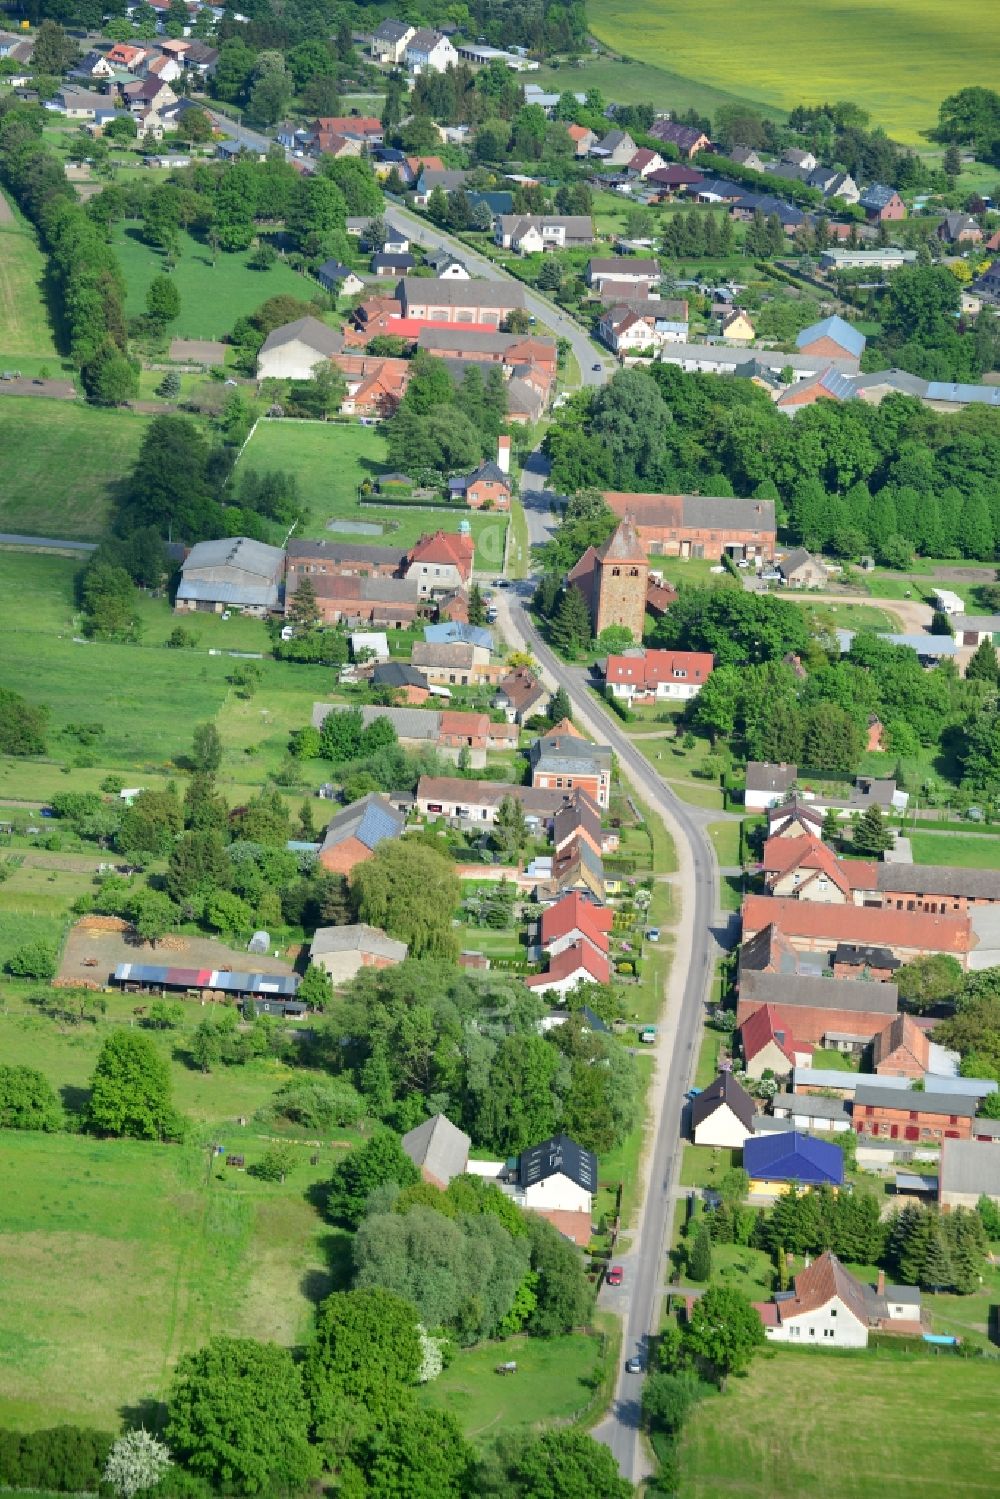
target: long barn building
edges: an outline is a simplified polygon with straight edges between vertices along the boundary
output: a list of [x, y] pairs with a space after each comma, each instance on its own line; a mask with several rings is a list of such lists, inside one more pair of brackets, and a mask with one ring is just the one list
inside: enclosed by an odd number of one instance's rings
[[299, 976], [265, 973], [124, 963], [117, 965], [112, 976], [112, 982], [124, 991], [156, 994], [186, 992], [210, 993], [215, 992], [241, 999], [254, 998], [263, 1010], [270, 1001], [281, 1007], [274, 1012], [288, 1013], [291, 1005], [297, 1013], [300, 1008], [295, 998], [300, 982]]

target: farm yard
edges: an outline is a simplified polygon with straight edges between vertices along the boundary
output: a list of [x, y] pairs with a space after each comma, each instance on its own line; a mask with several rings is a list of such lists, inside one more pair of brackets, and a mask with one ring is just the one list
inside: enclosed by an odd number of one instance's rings
[[503, 564], [507, 517], [461, 510], [426, 509], [409, 506], [385, 508], [358, 502], [358, 487], [365, 479], [373, 480], [387, 469], [384, 438], [377, 428], [332, 423], [262, 420], [243, 452], [239, 467], [265, 470], [280, 468], [296, 474], [300, 497], [309, 514], [299, 534], [306, 536], [348, 535], [329, 521], [360, 522], [383, 527], [381, 534], [361, 537], [367, 544], [409, 548], [424, 534], [435, 530], [458, 531], [461, 520], [469, 520], [476, 545], [475, 567], [485, 570], [499, 570]]
[[[131, 412], [90, 407], [78, 402], [0, 397], [0, 452], [3, 466], [0, 487], [0, 530], [68, 539], [97, 541], [108, 527], [116, 485], [133, 466], [148, 418]], [[4, 239], [0, 230], [0, 251]]]
[[[218, 253], [214, 262], [211, 247], [182, 230], [178, 237], [178, 260], [172, 275], [180, 296], [180, 315], [171, 325], [171, 337], [217, 339], [230, 332], [237, 319], [250, 314], [270, 297], [283, 294], [307, 301], [324, 295], [318, 284], [295, 271], [279, 259], [265, 271], [252, 270], [246, 263], [247, 255]], [[134, 223], [117, 226], [113, 241], [128, 287], [126, 310], [131, 317], [144, 313], [146, 293], [152, 278], [164, 271], [161, 254], [143, 242]]]
[[[948, 94], [968, 85], [992, 86], [1000, 43], [1000, 10], [995, 6], [963, 11], [940, 0], [886, 0], [875, 7], [866, 0], [840, 0], [804, 8], [791, 0], [778, 0], [764, 9], [726, 0], [664, 0], [653, 9], [634, 0], [589, 0], [587, 10], [589, 29], [610, 49], [628, 48], [628, 37], [645, 63], [662, 63], [686, 80], [698, 80], [759, 104], [787, 110], [798, 104], [849, 99], [861, 105], [891, 136], [911, 145], [926, 145], [922, 133], [935, 123], [938, 103]], [[690, 107], [686, 98], [659, 91], [651, 99], [658, 107]], [[720, 38], [737, 32], [739, 46], [720, 46]]]
[[995, 1493], [1000, 1482], [1000, 1447], [994, 1415], [996, 1365], [989, 1361], [868, 1351], [859, 1354], [777, 1350], [758, 1359], [748, 1377], [729, 1381], [725, 1396], [711, 1396], [696, 1406], [682, 1437], [679, 1455], [681, 1499], [716, 1499], [723, 1494], [740, 1499], [797, 1499], [810, 1492], [822, 1493], [825, 1499], [935, 1499], [944, 1492], [983, 1497]]

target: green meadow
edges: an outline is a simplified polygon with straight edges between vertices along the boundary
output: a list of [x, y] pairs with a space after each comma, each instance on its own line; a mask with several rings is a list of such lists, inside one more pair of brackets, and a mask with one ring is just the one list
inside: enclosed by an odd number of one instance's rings
[[697, 1406], [684, 1431], [679, 1451], [680, 1499], [799, 1499], [811, 1493], [834, 1499], [936, 1499], [955, 1494], [967, 1499], [995, 1494], [1000, 1484], [1000, 1441], [995, 1416], [997, 1361], [874, 1352], [774, 1351], [758, 1358], [747, 1378], [730, 1379], [725, 1395], [712, 1395]]
[[[97, 540], [107, 530], [117, 483], [132, 469], [149, 418], [129, 411], [94, 408], [79, 402], [4, 396], [0, 400], [0, 531], [78, 540]], [[2, 267], [3, 236], [0, 232], [0, 263]]]
[[427, 509], [409, 506], [387, 507], [358, 503], [358, 488], [365, 479], [372, 480], [387, 470], [385, 439], [379, 429], [357, 425], [262, 419], [239, 459], [243, 468], [290, 470], [297, 477], [300, 496], [308, 512], [300, 535], [344, 537], [350, 533], [327, 526], [330, 521], [363, 522], [382, 526], [382, 533], [355, 537], [366, 544], [409, 548], [424, 534], [439, 529], [456, 533], [462, 520], [469, 520], [476, 545], [475, 567], [499, 571], [503, 564], [507, 517], [463, 510]]
[[[588, 0], [588, 21], [593, 34], [610, 48], [631, 52], [645, 63], [670, 69], [675, 75], [783, 111], [798, 104], [851, 99], [869, 111], [873, 122], [901, 141], [924, 145], [922, 132], [935, 125], [940, 99], [966, 85], [994, 86], [1000, 43], [1000, 6], [988, 5], [965, 10], [940, 0], [825, 0], [806, 7], [793, 0], [774, 0], [764, 8], [742, 0], [659, 0], [655, 7], [632, 0]], [[648, 99], [658, 107], [690, 107], [681, 90], [675, 98], [668, 89]]]
[[22, 368], [19, 362], [24, 356], [48, 359], [52, 362], [52, 375], [57, 374], [56, 363], [58, 359], [49, 312], [44, 293], [45, 261], [32, 228], [4, 195], [0, 192], [0, 368]]

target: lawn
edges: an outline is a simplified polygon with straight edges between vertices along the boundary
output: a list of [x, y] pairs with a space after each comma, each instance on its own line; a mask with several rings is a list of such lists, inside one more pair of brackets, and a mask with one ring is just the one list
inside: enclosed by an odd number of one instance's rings
[[731, 1380], [725, 1395], [713, 1395], [697, 1406], [685, 1430], [680, 1449], [681, 1499], [798, 1499], [807, 1494], [822, 1494], [825, 1499], [934, 1499], [947, 1495], [994, 1495], [1000, 1483], [1000, 1442], [995, 1421], [996, 1363], [930, 1355], [907, 1357], [890, 1354], [776, 1350], [757, 1359], [748, 1378]]
[[[213, 266], [211, 248], [182, 230], [179, 236], [179, 258], [172, 275], [180, 295], [181, 307], [178, 319], [170, 325], [170, 337], [217, 339], [229, 333], [237, 319], [255, 311], [263, 302], [276, 295], [288, 295], [307, 302], [323, 294], [318, 284], [292, 269], [279, 258], [266, 272], [249, 269], [246, 254], [219, 253]], [[136, 223], [117, 225], [112, 239], [129, 288], [125, 309], [131, 317], [145, 312], [145, 294], [154, 276], [163, 273], [163, 256], [141, 240]]]
[[[1000, 11], [995, 7], [960, 14], [943, 0], [887, 0], [875, 7], [866, 0], [841, 0], [805, 10], [793, 0], [777, 0], [763, 11], [744, 0], [664, 0], [653, 11], [633, 0], [589, 0], [587, 25], [608, 46], [620, 47], [627, 37], [646, 62], [667, 63], [676, 74], [780, 110], [847, 96], [870, 112], [873, 122], [908, 144], [924, 144], [922, 133], [936, 123], [938, 101], [968, 84], [992, 87], [994, 71], [989, 59], [1000, 51]], [[658, 107], [687, 107], [681, 99], [663, 90], [643, 96]], [[728, 49], [718, 43], [727, 34], [739, 35], [739, 45]], [[886, 55], [893, 56], [893, 68], [882, 65]]]
[[[229, 657], [207, 654], [210, 642], [261, 649], [267, 648], [263, 628], [254, 621], [228, 621], [199, 616], [190, 623], [199, 645], [197, 650], [165, 650], [160, 643], [177, 622], [165, 600], [144, 600], [142, 608], [148, 627], [142, 646], [78, 641], [74, 617], [73, 580], [80, 563], [61, 558], [0, 551], [0, 590], [23, 590], [27, 607], [7, 623], [0, 652], [0, 683], [50, 707], [49, 761], [42, 764], [4, 760], [0, 765], [0, 796], [38, 800], [58, 789], [96, 789], [106, 769], [126, 769], [144, 776], [175, 769], [177, 759], [187, 753], [194, 725], [216, 719], [225, 744], [219, 787], [257, 785], [283, 758], [289, 730], [309, 721], [312, 700], [329, 692], [329, 671], [319, 666], [293, 666], [267, 659], [260, 661], [261, 683], [252, 701], [237, 697], [227, 679], [234, 666]], [[103, 723], [105, 733], [85, 752], [88, 763], [65, 775], [62, 766], [78, 767], [81, 745], [65, 732], [68, 723]]]
[[819, 1048], [814, 1052], [812, 1065], [818, 1069], [854, 1072], [859, 1070], [857, 1059], [834, 1048]]
[[739, 865], [740, 822], [734, 819], [709, 824], [708, 830], [720, 867], [733, 867]]
[[52, 373], [57, 374], [55, 364], [58, 359], [44, 288], [46, 261], [39, 248], [34, 230], [12, 205], [13, 222], [8, 222], [4, 208], [10, 202], [0, 193], [0, 368], [17, 367], [22, 356], [39, 356], [53, 361]]
[[1000, 834], [965, 835], [952, 833], [935, 834], [917, 831], [911, 834], [911, 845], [914, 861], [918, 864], [944, 864], [969, 868], [1000, 869]]
[[385, 441], [379, 429], [346, 424], [264, 420], [259, 423], [240, 460], [240, 465], [263, 470], [281, 468], [295, 473], [308, 515], [300, 533], [305, 536], [347, 536], [350, 532], [327, 527], [330, 520], [381, 525], [381, 534], [357, 536], [364, 544], [410, 548], [421, 535], [433, 530], [458, 531], [461, 520], [469, 520], [476, 543], [475, 567], [499, 573], [503, 565], [507, 517], [457, 510], [359, 505], [357, 488], [366, 479], [371, 480], [386, 470]]
[[[220, 1166], [212, 1168], [205, 1149], [8, 1132], [0, 1162], [0, 1194], [4, 1202], [4, 1271], [0, 1291], [0, 1423], [25, 1428], [75, 1421], [115, 1430], [124, 1407], [163, 1397], [176, 1359], [217, 1332], [295, 1343], [308, 1331], [314, 1299], [330, 1290], [329, 1255], [331, 1234], [303, 1194], [308, 1185], [330, 1175], [333, 1151], [321, 1151], [319, 1166], [311, 1166], [306, 1148], [285, 1187], [270, 1186]], [[264, 1146], [235, 1127], [217, 1133], [223, 1146], [244, 1150], [250, 1162]]]
[[686, 1144], [682, 1147], [682, 1154], [679, 1184], [684, 1187], [717, 1187], [724, 1172], [739, 1162], [738, 1157], [740, 1153], [724, 1148]]
[[[582, 1333], [548, 1339], [518, 1337], [458, 1351], [443, 1375], [423, 1389], [420, 1396], [430, 1405], [453, 1414], [469, 1439], [479, 1446], [499, 1436], [553, 1422], [567, 1423], [582, 1417], [594, 1399], [594, 1385], [601, 1363], [604, 1340], [601, 1335]], [[518, 1366], [516, 1376], [503, 1378], [494, 1372], [498, 1363], [515, 1360]]]
[[148, 418], [128, 411], [98, 409], [79, 403], [21, 397], [0, 398], [0, 453], [2, 457], [2, 481], [0, 485], [0, 530], [74, 540], [97, 540], [107, 530], [116, 484], [128, 474], [134, 463]]

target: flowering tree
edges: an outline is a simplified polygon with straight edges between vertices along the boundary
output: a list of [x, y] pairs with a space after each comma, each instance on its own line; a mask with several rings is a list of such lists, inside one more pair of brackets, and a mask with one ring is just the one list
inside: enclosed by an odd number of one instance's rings
[[116, 1440], [111, 1449], [104, 1472], [104, 1479], [121, 1499], [133, 1499], [133, 1496], [154, 1487], [172, 1463], [168, 1448], [143, 1429], [127, 1433]]

